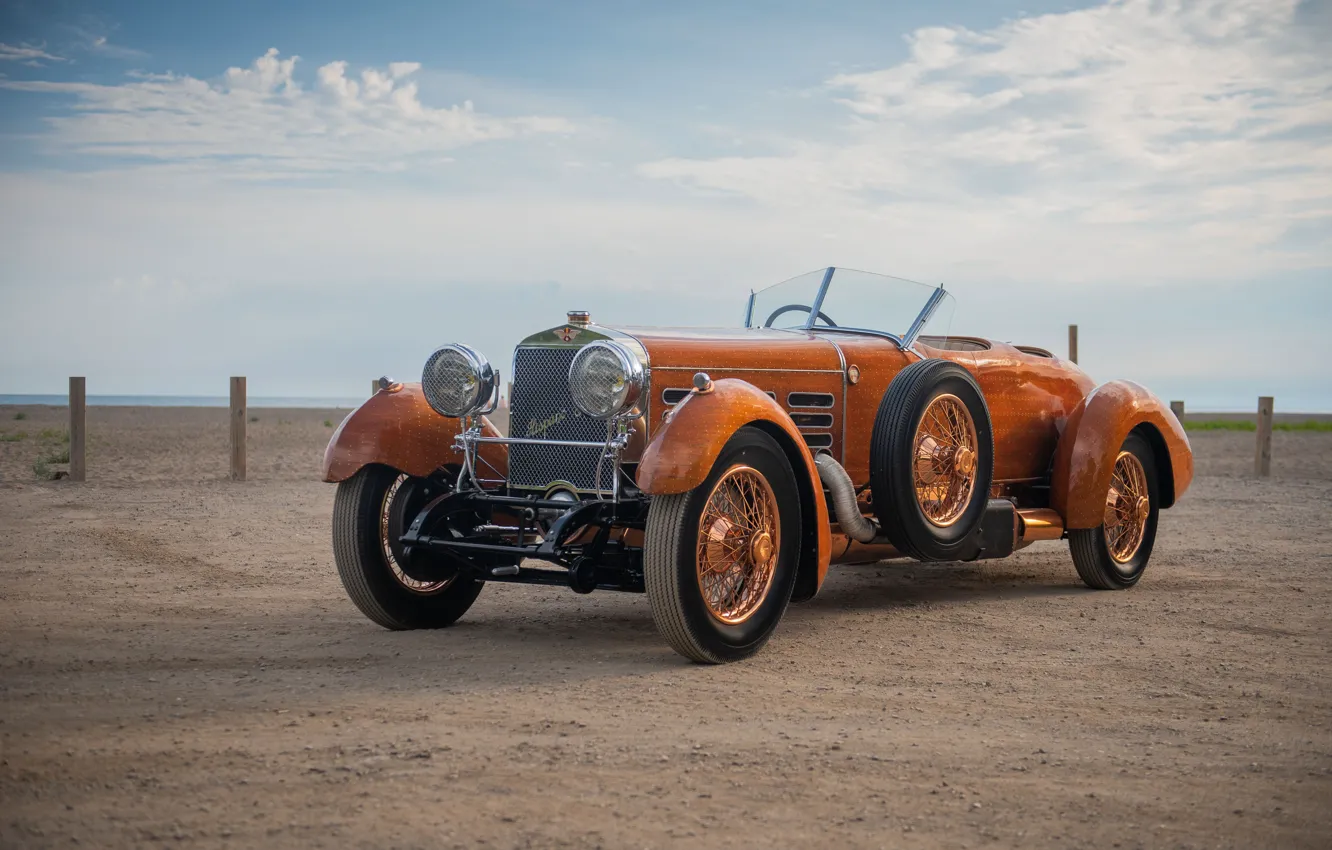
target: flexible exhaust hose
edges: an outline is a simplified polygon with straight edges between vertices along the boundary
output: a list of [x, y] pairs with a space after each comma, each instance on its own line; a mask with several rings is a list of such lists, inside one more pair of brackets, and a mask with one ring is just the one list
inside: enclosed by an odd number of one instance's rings
[[845, 469], [829, 454], [821, 453], [814, 459], [821, 481], [831, 491], [834, 514], [842, 530], [857, 542], [868, 543], [876, 538], [878, 531], [877, 524], [862, 515], [858, 506], [854, 485]]

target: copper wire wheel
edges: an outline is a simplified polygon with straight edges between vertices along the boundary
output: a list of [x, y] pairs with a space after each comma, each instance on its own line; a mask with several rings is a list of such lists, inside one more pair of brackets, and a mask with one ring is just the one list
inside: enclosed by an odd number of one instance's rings
[[1122, 451], [1116, 459], [1106, 503], [1104, 517], [1104, 530], [1106, 546], [1111, 557], [1117, 564], [1125, 564], [1132, 560], [1142, 543], [1151, 510], [1147, 477], [1141, 461], [1132, 452]]
[[923, 412], [915, 434], [913, 476], [917, 502], [926, 520], [939, 527], [950, 527], [961, 517], [969, 504], [975, 483], [977, 470], [977, 434], [975, 425], [965, 403], [955, 395], [943, 394], [932, 400]]
[[700, 517], [697, 541], [697, 575], [703, 601], [709, 613], [723, 623], [734, 625], [747, 621], [762, 604], [771, 588], [780, 546], [780, 526], [777, 500], [769, 481], [757, 470], [748, 466], [736, 466], [727, 471], [718, 481], [710, 494]]
[[414, 579], [406, 574], [398, 561], [390, 532], [390, 528], [394, 515], [394, 502], [407, 479], [407, 475], [399, 475], [389, 487], [385, 494], [379, 513], [379, 531], [380, 545], [385, 561], [396, 581], [409, 591], [423, 595], [432, 595], [445, 589], [452, 581], [453, 577], [437, 582], [430, 582]]

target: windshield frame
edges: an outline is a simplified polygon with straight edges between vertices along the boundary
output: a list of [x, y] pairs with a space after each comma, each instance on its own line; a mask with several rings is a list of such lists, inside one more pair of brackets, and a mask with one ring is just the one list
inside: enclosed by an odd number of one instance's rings
[[[886, 330], [845, 326], [814, 326], [837, 271], [839, 267], [827, 267], [805, 324], [798, 328], [789, 328], [784, 330], [801, 330], [808, 332], [858, 333], [885, 337], [897, 343], [904, 351], [911, 345], [948, 294], [943, 284], [939, 284], [933, 291], [905, 333], [900, 336]], [[745, 310], [745, 328], [753, 328], [753, 310], [759, 291], [751, 289]], [[885, 278], [896, 279], [886, 275], [878, 275]], [[919, 283], [915, 281], [906, 281], [910, 283]]]

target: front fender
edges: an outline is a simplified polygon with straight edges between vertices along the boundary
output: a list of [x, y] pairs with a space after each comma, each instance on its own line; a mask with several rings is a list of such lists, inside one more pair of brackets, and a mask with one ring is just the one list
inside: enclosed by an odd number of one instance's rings
[[[397, 391], [382, 389], [345, 418], [333, 435], [325, 452], [323, 464], [323, 481], [338, 482], [349, 478], [366, 465], [374, 463], [383, 464], [413, 476], [426, 477], [445, 464], [461, 462], [461, 454], [454, 450], [454, 438], [460, 433], [462, 420], [443, 416], [435, 412], [424, 399], [419, 383], [407, 383]], [[477, 471], [483, 477], [489, 477], [492, 471], [502, 478], [507, 474], [507, 450], [503, 445], [487, 444], [481, 447], [482, 468]], [[483, 418], [483, 431], [488, 436], [499, 436], [493, 426]]]
[[1051, 482], [1051, 506], [1062, 515], [1067, 529], [1093, 528], [1102, 524], [1115, 460], [1126, 438], [1135, 429], [1142, 430], [1153, 448], [1161, 487], [1162, 507], [1170, 507], [1187, 489], [1193, 476], [1193, 457], [1187, 436], [1180, 422], [1162, 401], [1142, 386], [1129, 381], [1112, 381], [1098, 387], [1088, 394], [1070, 414], [1056, 450]]
[[789, 415], [772, 398], [746, 381], [735, 379], [715, 380], [711, 393], [693, 393], [680, 402], [653, 436], [638, 465], [635, 483], [646, 493], [656, 495], [683, 493], [703, 484], [727, 441], [743, 426], [750, 425], [762, 428], [775, 438], [789, 457], [801, 494], [803, 537], [794, 600], [812, 598], [826, 576], [831, 554], [830, 521], [818, 473], [809, 450]]

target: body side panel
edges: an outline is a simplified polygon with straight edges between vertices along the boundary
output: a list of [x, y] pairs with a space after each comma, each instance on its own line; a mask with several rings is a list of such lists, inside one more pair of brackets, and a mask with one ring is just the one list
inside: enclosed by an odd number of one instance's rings
[[811, 455], [800, 433], [784, 410], [756, 386], [737, 379], [715, 380], [711, 393], [694, 393], [680, 402], [655, 433], [638, 466], [637, 485], [651, 495], [684, 493], [700, 485], [707, 476], [725, 444], [739, 428], [752, 423], [760, 423], [783, 433], [804, 463], [793, 465], [793, 470], [801, 484], [801, 489], [812, 495], [813, 516], [804, 521], [807, 536], [815, 545], [802, 547], [802, 572], [805, 566], [804, 552], [809, 552], [817, 566], [817, 586], [821, 584], [827, 572], [831, 550], [830, 522], [820, 480]]
[[[636, 338], [647, 350], [651, 368], [650, 409], [659, 412], [648, 425], [649, 434], [655, 436], [657, 426], [670, 409], [662, 394], [668, 390], [690, 390], [694, 373], [704, 371], [715, 381], [734, 378], [750, 384], [765, 393], [771, 392], [779, 406], [793, 413], [807, 413], [806, 423], [797, 426], [799, 440], [811, 439], [841, 458], [843, 449], [843, 405], [845, 374], [837, 345], [806, 332], [760, 329], [623, 328], [623, 332]], [[806, 409], [792, 408], [789, 401], [791, 393], [814, 393], [832, 395], [831, 406]], [[639, 457], [630, 448], [625, 458], [631, 462]]]
[[[461, 420], [442, 416], [433, 410], [425, 400], [419, 383], [407, 383], [397, 392], [381, 390], [345, 418], [333, 435], [325, 452], [323, 464], [323, 481], [337, 482], [347, 479], [369, 463], [380, 463], [417, 477], [427, 476], [447, 463], [459, 463], [462, 456], [453, 449], [455, 436], [461, 431]], [[504, 446], [488, 444], [481, 447], [478, 474], [482, 479], [505, 479], [507, 472], [507, 452]], [[483, 418], [483, 431], [488, 436], [499, 436], [493, 426]]]
[[1121, 447], [1130, 432], [1141, 426], [1149, 426], [1157, 432], [1166, 455], [1157, 462], [1169, 466], [1158, 470], [1163, 484], [1169, 483], [1169, 492], [1163, 493], [1162, 506], [1169, 507], [1186, 491], [1193, 477], [1193, 459], [1187, 436], [1179, 421], [1162, 401], [1142, 386], [1129, 381], [1112, 381], [1097, 387], [1070, 414], [1056, 452], [1051, 483], [1051, 507], [1063, 516], [1067, 529], [1093, 528], [1102, 524], [1113, 467]]
[[1094, 385], [1093, 381], [1072, 362], [1023, 352], [1009, 344], [991, 341], [989, 350], [974, 351], [977, 378], [989, 407], [995, 444], [994, 482], [998, 483], [1045, 480], [1050, 473], [1052, 461], [1066, 420]]
[[842, 350], [848, 369], [854, 365], [860, 373], [858, 383], [847, 385], [845, 407], [846, 431], [844, 452], [841, 456], [842, 462], [854, 485], [859, 488], [868, 484], [870, 477], [870, 445], [873, 428], [879, 405], [890, 383], [902, 369], [919, 359], [914, 355], [905, 353], [891, 340], [866, 335], [856, 336], [847, 334], [837, 336], [835, 341]]

